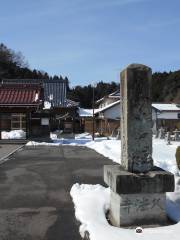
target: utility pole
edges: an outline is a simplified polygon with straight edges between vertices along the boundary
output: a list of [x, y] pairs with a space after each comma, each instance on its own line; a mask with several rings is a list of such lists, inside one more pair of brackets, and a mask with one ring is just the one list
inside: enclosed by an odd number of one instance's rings
[[96, 84], [94, 83], [92, 84], [93, 90], [93, 97], [92, 101], [93, 115], [93, 119], [92, 126], [93, 124], [92, 128], [93, 126], [92, 139], [94, 142], [95, 134], [95, 88]]

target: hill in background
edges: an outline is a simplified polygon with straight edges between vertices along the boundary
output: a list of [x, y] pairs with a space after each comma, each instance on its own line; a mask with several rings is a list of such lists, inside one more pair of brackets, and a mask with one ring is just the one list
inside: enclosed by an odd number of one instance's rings
[[[16, 52], [2, 44], [0, 44], [0, 79], [5, 78], [9, 78], [13, 79], [17, 78], [24, 79], [22, 78], [35, 79], [58, 79], [60, 80], [65, 79], [68, 81], [67, 77], [63, 78], [62, 76], [49, 76], [48, 72], [40, 71], [35, 69], [31, 70], [28, 65], [24, 57], [21, 52]], [[162, 102], [167, 103], [171, 102], [180, 103], [180, 70], [172, 72], [162, 72], [164, 73], [157, 72], [153, 73], [152, 80], [152, 102]], [[68, 98], [75, 101], [79, 102], [81, 107], [88, 108], [92, 108], [92, 103], [93, 87], [90, 85], [86, 86], [77, 86], [72, 89], [69, 85], [67, 91]], [[100, 81], [95, 88], [95, 100], [99, 99], [119, 89], [119, 83], [113, 82], [107, 83]]]

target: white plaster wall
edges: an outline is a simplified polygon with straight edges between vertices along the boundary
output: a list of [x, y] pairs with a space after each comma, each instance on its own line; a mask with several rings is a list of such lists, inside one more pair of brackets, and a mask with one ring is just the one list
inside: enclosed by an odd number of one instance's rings
[[[178, 112], [160, 112], [162, 113], [158, 112], [157, 113], [157, 118], [160, 119], [178, 119]], [[156, 113], [154, 109], [152, 109], [152, 119], [155, 120], [156, 118]]]
[[[104, 111], [100, 114], [102, 118], [103, 115], [104, 118], [111, 119], [115, 119], [120, 118], [120, 103]], [[178, 112], [163, 112], [161, 113], [157, 112], [157, 118], [160, 119], [178, 119]], [[152, 109], [152, 120], [155, 120], [152, 122], [155, 122], [156, 118], [156, 113], [154, 109]]]
[[158, 117], [158, 119], [178, 119], [178, 112], [163, 112], [157, 115]]
[[120, 117], [120, 103], [104, 111], [104, 118], [113, 119], [119, 119]]
[[99, 108], [101, 108], [105, 107], [110, 104], [118, 100], [111, 98], [107, 98], [103, 100], [103, 101], [99, 106]]

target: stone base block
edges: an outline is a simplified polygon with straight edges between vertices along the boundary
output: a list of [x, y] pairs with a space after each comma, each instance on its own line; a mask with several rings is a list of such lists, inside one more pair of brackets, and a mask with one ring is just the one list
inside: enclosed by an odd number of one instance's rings
[[107, 185], [111, 188], [113, 192], [120, 194], [126, 194], [147, 193], [158, 193], [173, 192], [174, 190], [174, 176], [172, 173], [165, 171], [164, 170], [154, 166], [152, 170], [146, 173], [132, 173], [127, 171], [123, 169], [121, 165], [107, 165], [105, 166], [104, 167], [104, 180]]
[[165, 223], [167, 219], [165, 209], [165, 193], [143, 194], [122, 194], [120, 195], [111, 191], [110, 208], [110, 212], [109, 216], [111, 223], [115, 226], [120, 227], [137, 226], [150, 225], [161, 224]]

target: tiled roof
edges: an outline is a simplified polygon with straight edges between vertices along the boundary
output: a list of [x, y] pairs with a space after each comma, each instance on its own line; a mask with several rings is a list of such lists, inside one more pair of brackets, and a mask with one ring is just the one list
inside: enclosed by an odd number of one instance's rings
[[66, 97], [67, 83], [66, 81], [54, 80], [45, 80], [43, 81], [44, 95], [44, 100], [47, 101], [51, 102], [52, 107], [67, 107], [66, 101]]
[[52, 107], [68, 107], [67, 104], [66, 94], [67, 90], [67, 82], [66, 80], [52, 79], [3, 79], [2, 82], [7, 84], [18, 83], [24, 84], [25, 83], [31, 83], [29, 84], [35, 83], [39, 83], [43, 86], [44, 90], [44, 101], [46, 102], [50, 102]]
[[41, 102], [40, 101], [41, 88], [39, 84], [4, 84], [0, 85], [0, 106], [17, 105], [34, 105], [32, 106], [37, 105]]

